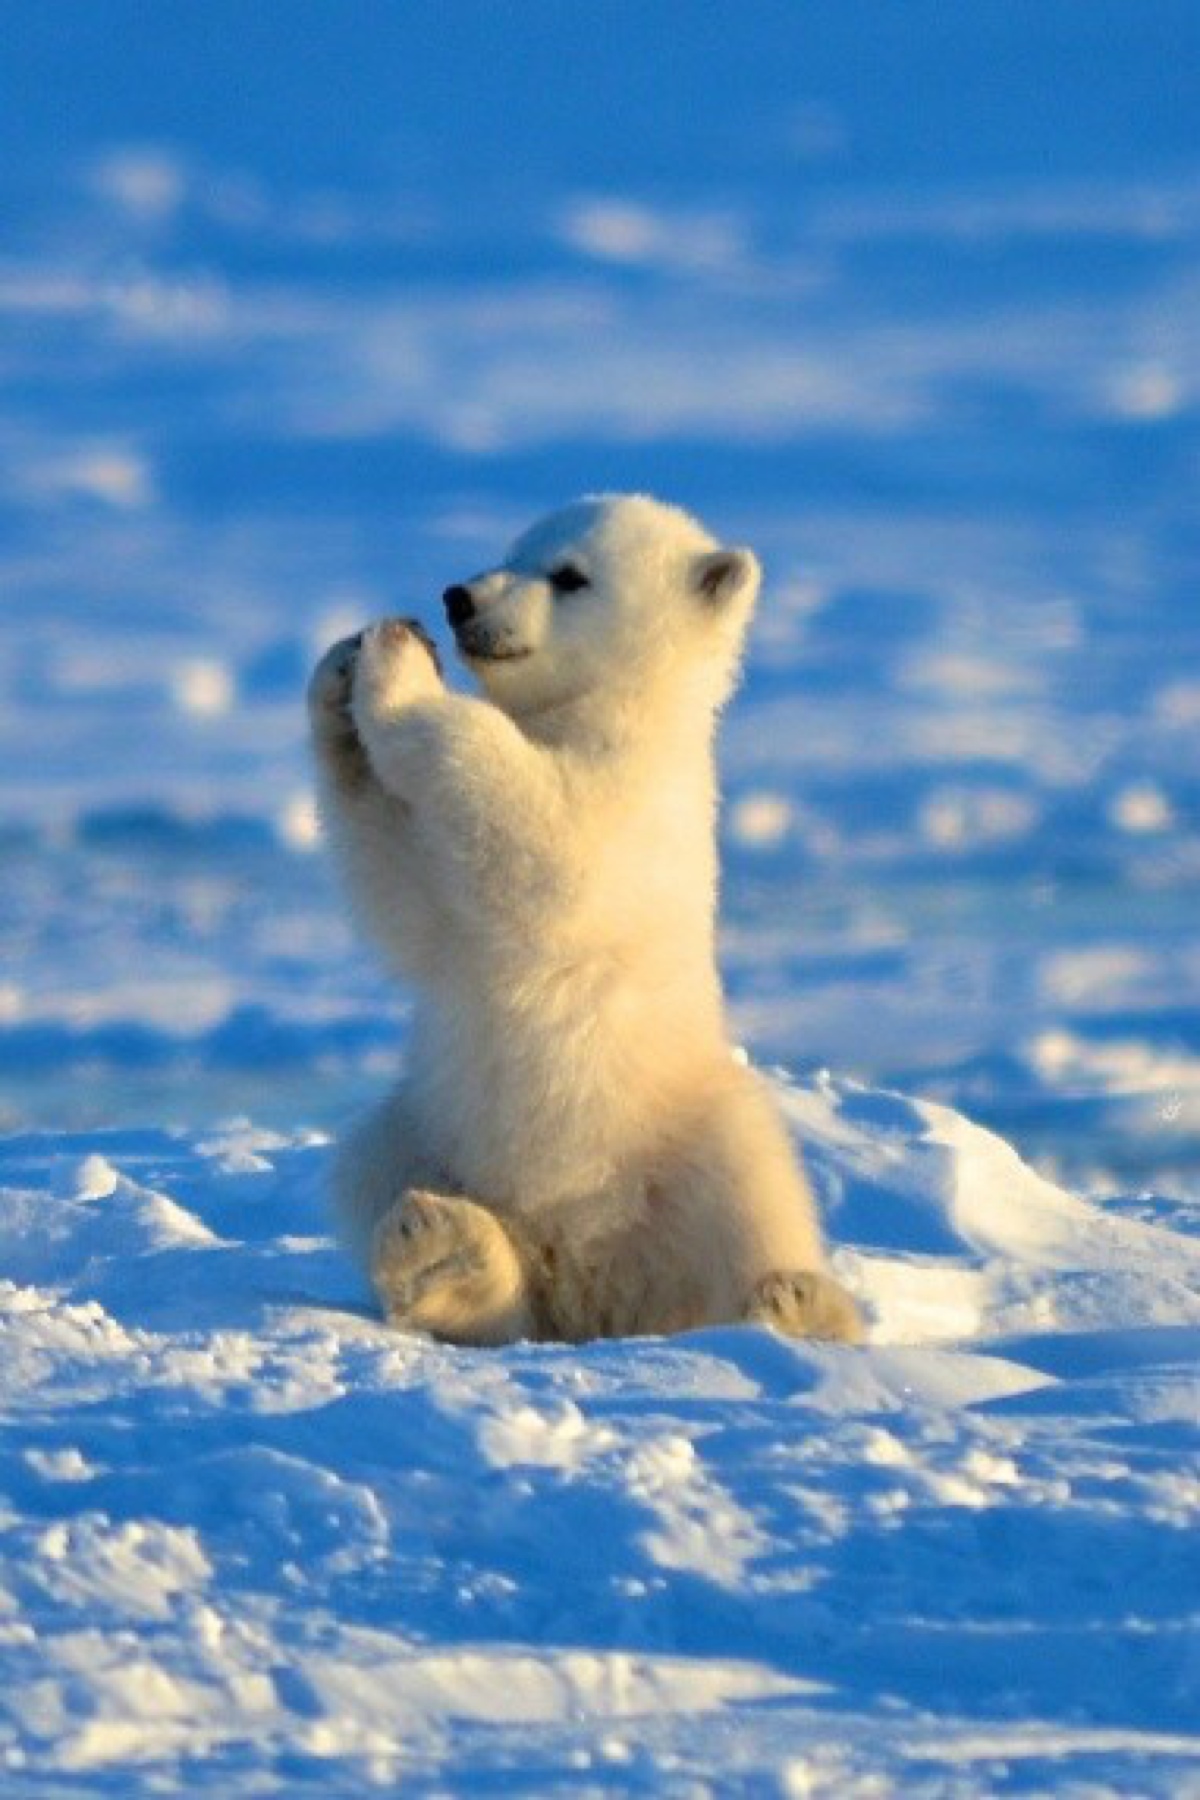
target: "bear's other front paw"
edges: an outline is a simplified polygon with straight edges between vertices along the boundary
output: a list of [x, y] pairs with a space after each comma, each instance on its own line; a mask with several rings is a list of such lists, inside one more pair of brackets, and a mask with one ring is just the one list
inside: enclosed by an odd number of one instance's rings
[[768, 1275], [759, 1281], [752, 1292], [743, 1315], [747, 1322], [763, 1324], [787, 1336], [851, 1343], [862, 1342], [864, 1335], [863, 1323], [857, 1307], [848, 1292], [831, 1275], [812, 1270]]
[[318, 663], [309, 682], [307, 700], [313, 728], [318, 735], [337, 739], [352, 738], [356, 735], [351, 712], [351, 701], [355, 671], [363, 634], [359, 633], [336, 643], [327, 650]]
[[415, 701], [438, 696], [444, 691], [437, 650], [427, 632], [415, 620], [387, 619], [372, 626], [363, 633], [353, 677], [352, 712], [359, 725], [388, 719]]
[[384, 1215], [374, 1234], [371, 1261], [372, 1280], [389, 1323], [403, 1329], [423, 1331], [450, 1342], [479, 1346], [511, 1342], [531, 1334], [533, 1321], [525, 1299], [524, 1279], [514, 1248], [500, 1223], [481, 1207], [468, 1200], [411, 1189]]

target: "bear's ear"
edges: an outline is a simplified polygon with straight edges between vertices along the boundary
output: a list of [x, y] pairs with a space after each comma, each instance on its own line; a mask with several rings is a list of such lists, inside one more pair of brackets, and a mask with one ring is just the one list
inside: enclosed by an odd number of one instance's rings
[[691, 580], [694, 591], [701, 599], [714, 606], [722, 606], [739, 595], [743, 595], [757, 587], [760, 572], [757, 559], [749, 549], [735, 548], [709, 552], [694, 558], [691, 571]]

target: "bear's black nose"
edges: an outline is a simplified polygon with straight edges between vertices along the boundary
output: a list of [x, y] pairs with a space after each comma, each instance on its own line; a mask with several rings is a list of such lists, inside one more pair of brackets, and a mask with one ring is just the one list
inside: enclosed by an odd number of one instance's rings
[[456, 629], [474, 616], [476, 610], [474, 601], [469, 589], [462, 585], [453, 585], [444, 590], [443, 601], [450, 626]]

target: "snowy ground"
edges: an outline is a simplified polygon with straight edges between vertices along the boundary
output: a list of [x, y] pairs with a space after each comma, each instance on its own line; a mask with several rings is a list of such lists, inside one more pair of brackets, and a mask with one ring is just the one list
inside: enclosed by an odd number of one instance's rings
[[[1200, 510], [1200, 18], [1174, 0], [822, 7], [757, 0], [720, 25], [692, 0], [574, 10], [569, 56], [554, 6], [299, 1], [160, 10], [112, 1], [10, 21], [0, 125], [0, 1128], [0, 1327], [5, 1331], [0, 1583], [3, 1794], [475, 1792], [1200, 1795], [1197, 1223], [1200, 1218]], [[737, 1031], [760, 1063], [780, 1066], [845, 1270], [874, 1319], [864, 1351], [805, 1350], [748, 1330], [572, 1351], [453, 1354], [383, 1332], [326, 1235], [319, 1199], [326, 1138], [403, 1055], [404, 1011], [345, 929], [315, 838], [299, 696], [313, 654], [342, 629], [392, 609], [438, 618], [436, 596], [544, 507], [600, 486], [650, 488], [760, 548], [769, 578], [745, 686], [726, 724], [726, 969]]]
[[190, 1794], [400, 1787], [407, 1792], [711, 1792], [800, 1794], [1068, 1792], [1179, 1795], [1200, 1790], [1194, 1640], [1200, 1481], [1184, 1460], [1200, 1342], [1200, 1249], [1166, 1203], [1092, 1205], [1066, 1196], [1026, 1169], [1007, 1146], [945, 1109], [843, 1084], [816, 1081], [787, 1095], [842, 1249], [839, 1265], [873, 1315], [869, 1349], [805, 1348], [744, 1328], [668, 1340], [466, 1354], [399, 1337], [370, 1319], [323, 1227], [320, 1140], [235, 1126], [207, 1134], [15, 1137], [4, 1155], [5, 1572], [0, 1617], [6, 1672], [0, 1752], [6, 1794], [136, 1790], [146, 1772], [175, 1775]]

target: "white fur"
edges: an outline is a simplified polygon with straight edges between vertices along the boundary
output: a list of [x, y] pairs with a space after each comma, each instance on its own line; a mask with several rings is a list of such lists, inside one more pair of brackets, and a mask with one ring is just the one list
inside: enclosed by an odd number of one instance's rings
[[[361, 919], [418, 997], [405, 1082], [342, 1146], [335, 1176], [340, 1223], [395, 1321], [465, 1343], [662, 1331], [753, 1316], [802, 1335], [854, 1337], [853, 1304], [826, 1274], [812, 1200], [766, 1085], [730, 1055], [714, 952], [716, 894], [714, 716], [733, 684], [760, 577], [750, 551], [723, 551], [691, 517], [642, 496], [582, 500], [532, 528], [497, 567], [468, 584], [477, 614], [458, 634], [485, 698], [449, 693], [420, 637], [393, 620], [330, 652], [314, 676], [310, 701], [327, 828]], [[589, 580], [578, 593], [557, 594], [547, 576], [569, 562]]]

